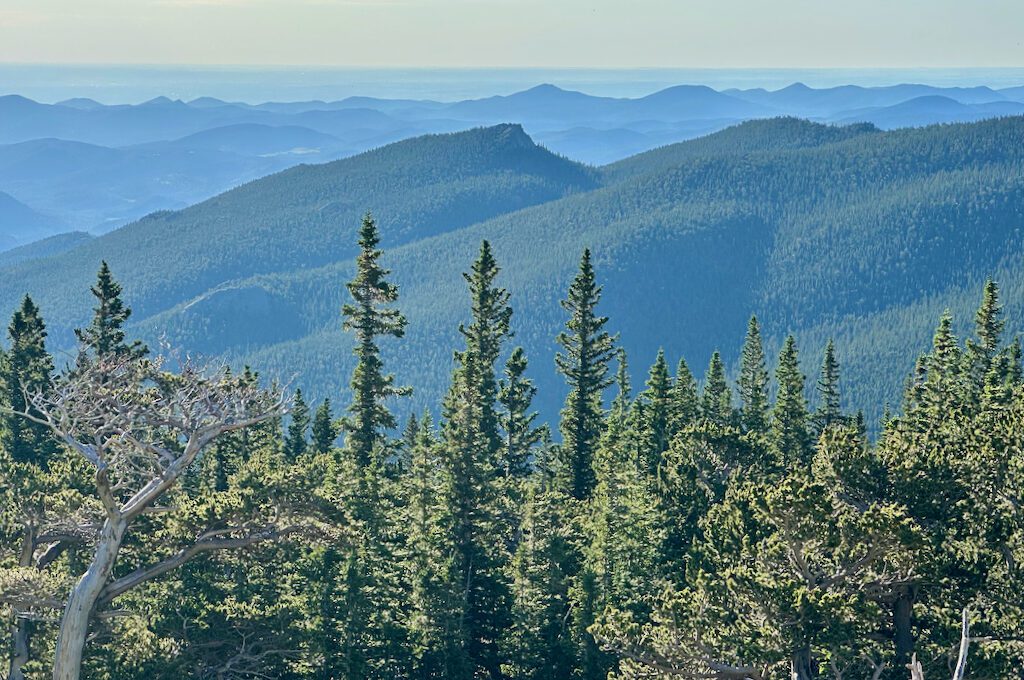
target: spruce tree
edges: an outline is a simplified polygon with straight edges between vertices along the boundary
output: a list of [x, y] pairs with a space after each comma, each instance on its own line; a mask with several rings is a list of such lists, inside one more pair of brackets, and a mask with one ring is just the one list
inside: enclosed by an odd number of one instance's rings
[[290, 413], [291, 418], [284, 444], [285, 457], [293, 461], [305, 452], [307, 447], [307, 435], [310, 425], [310, 414], [308, 406], [304, 400], [301, 389], [296, 389]]
[[494, 284], [499, 270], [488, 242], [484, 241], [470, 272], [464, 274], [470, 291], [472, 322], [459, 328], [466, 344], [455, 356], [457, 365], [444, 406], [443, 436], [445, 448], [444, 501], [452, 564], [448, 574], [448, 586], [453, 602], [453, 618], [445, 624], [450, 678], [488, 677], [497, 678], [501, 676], [498, 643], [510, 619], [510, 593], [503, 569], [508, 560], [507, 545], [513, 529], [504, 525], [500, 495], [504, 476], [499, 464], [502, 441], [498, 424], [496, 366], [503, 340], [510, 335], [511, 309], [508, 305], [509, 293]]
[[738, 387], [743, 428], [748, 432], [765, 433], [767, 428], [769, 407], [768, 384], [769, 379], [758, 320], [754, 315], [749, 320], [747, 333], [742, 351]]
[[825, 349], [820, 375], [816, 386], [820, 402], [819, 406], [814, 415], [814, 423], [816, 431], [819, 435], [830, 426], [842, 424], [844, 420], [841, 409], [841, 398], [839, 386], [839, 365], [835, 355], [834, 342], [830, 338]]
[[325, 398], [315, 412], [311, 428], [311, 445], [314, 452], [320, 454], [328, 453], [334, 445], [339, 433], [332, 412], [329, 398]]
[[570, 286], [567, 298], [562, 301], [562, 306], [569, 314], [565, 331], [559, 334], [557, 340], [564, 350], [556, 355], [556, 367], [565, 377], [570, 391], [561, 414], [560, 429], [563, 436], [563, 451], [570, 495], [578, 499], [587, 499], [592, 492], [595, 482], [593, 459], [603, 425], [603, 390], [611, 384], [607, 366], [614, 355], [614, 339], [604, 328], [608, 318], [597, 315], [596, 309], [601, 296], [601, 287], [597, 285], [589, 248], [583, 253], [578, 272]]
[[786, 338], [780, 354], [776, 374], [778, 392], [772, 415], [770, 433], [772, 442], [781, 462], [788, 467], [800, 466], [809, 463], [811, 451], [808, 427], [808, 413], [804, 391], [805, 377], [800, 371], [795, 340], [791, 335]]
[[978, 340], [968, 340], [967, 345], [967, 363], [971, 381], [970, 388], [974, 407], [978, 405], [984, 388], [987, 376], [1000, 349], [1002, 332], [1004, 328], [1003, 309], [999, 297], [998, 285], [992, 280], [988, 280], [985, 284], [981, 303], [975, 315], [975, 333]]
[[513, 350], [505, 366], [505, 377], [499, 385], [498, 400], [502, 406], [501, 425], [505, 435], [503, 461], [504, 474], [510, 479], [524, 479], [530, 473], [530, 461], [534, 447], [543, 439], [544, 429], [534, 425], [538, 413], [531, 411], [532, 402], [537, 390], [532, 381], [525, 377], [527, 362], [525, 352], [520, 346]]
[[670, 419], [670, 431], [673, 436], [687, 427], [696, 423], [700, 415], [700, 403], [697, 383], [685, 360], [681, 358], [678, 363], [672, 387], [672, 411]]
[[54, 366], [52, 359], [45, 347], [47, 332], [38, 308], [27, 294], [20, 307], [13, 315], [9, 328], [10, 348], [5, 357], [4, 366], [4, 398], [3, 427], [0, 431], [0, 443], [15, 461], [30, 463], [45, 467], [58, 448], [48, 428], [19, 414], [26, 413], [39, 417], [39, 413], [27, 400], [25, 396], [48, 391]]
[[359, 467], [368, 467], [374, 455], [378, 454], [384, 431], [396, 427], [396, 421], [384, 402], [390, 397], [408, 394], [410, 389], [393, 386], [394, 376], [385, 373], [377, 342], [380, 337], [402, 338], [406, 321], [399, 311], [390, 307], [398, 298], [398, 288], [385, 279], [390, 272], [380, 265], [379, 235], [373, 217], [368, 213], [363, 219], [358, 242], [360, 253], [356, 259], [356, 276], [347, 286], [354, 303], [343, 305], [344, 327], [355, 335], [357, 364], [352, 374], [350, 384], [353, 402], [348, 409], [349, 416], [346, 425], [346, 448]]
[[673, 386], [663, 351], [659, 349], [655, 362], [650, 369], [645, 391], [639, 396], [644, 404], [645, 420], [643, 424], [643, 438], [650, 472], [655, 475], [662, 455], [668, 447], [670, 439], [670, 421], [672, 410], [672, 390]]
[[97, 357], [132, 354], [139, 355], [147, 353], [147, 348], [139, 341], [126, 343], [123, 327], [131, 314], [131, 310], [121, 299], [122, 288], [114, 278], [106, 261], [102, 261], [97, 276], [96, 284], [90, 288], [90, 292], [97, 299], [93, 318], [89, 326], [84, 329], [75, 329], [75, 335], [86, 351], [90, 351]]
[[705, 378], [701, 399], [702, 415], [707, 419], [719, 425], [727, 425], [731, 423], [733, 416], [731, 391], [726, 378], [724, 366], [718, 351], [712, 355]]

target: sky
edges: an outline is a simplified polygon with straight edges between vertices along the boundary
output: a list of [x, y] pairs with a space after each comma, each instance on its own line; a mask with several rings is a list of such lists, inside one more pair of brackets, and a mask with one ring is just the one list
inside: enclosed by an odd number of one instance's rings
[[0, 63], [236, 65], [292, 65], [366, 67], [469, 67], [712, 68], [787, 67], [807, 68], [1024, 67], [1024, 0], [0, 0]]

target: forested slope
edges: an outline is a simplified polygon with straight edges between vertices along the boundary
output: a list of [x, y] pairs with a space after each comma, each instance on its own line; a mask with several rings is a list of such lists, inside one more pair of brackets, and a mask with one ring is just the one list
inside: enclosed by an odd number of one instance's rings
[[558, 305], [584, 246], [592, 247], [605, 296], [602, 308], [638, 366], [651, 361], [661, 342], [668, 355], [704, 362], [717, 347], [733, 365], [747, 317], [760, 316], [772, 353], [790, 330], [805, 342], [804, 361], [814, 363], [828, 337], [835, 336], [850, 405], [876, 413], [900, 391], [892, 376], [906, 374], [933, 328], [940, 299], [952, 303], [959, 319], [967, 319], [981, 281], [996, 274], [1007, 289], [1009, 331], [1019, 330], [1024, 219], [1024, 119], [1018, 118], [886, 132], [865, 125], [837, 128], [788, 118], [751, 122], [702, 139], [659, 149], [595, 171], [569, 162], [536, 147], [516, 125], [410, 140], [344, 161], [282, 172], [181, 212], [157, 215], [41, 264], [0, 269], [4, 308], [11, 308], [23, 290], [31, 290], [60, 338], [85, 310], [83, 294], [100, 258], [105, 256], [123, 283], [142, 333], [151, 340], [164, 333], [187, 347], [259, 366], [264, 373], [293, 377], [316, 397], [341, 394], [351, 365], [350, 342], [341, 332], [339, 316], [359, 214], [369, 208], [378, 216], [409, 327], [400, 347], [385, 345], [398, 376], [418, 388], [417, 404], [435, 403], [446, 382], [458, 325], [467, 315], [459, 295], [464, 271], [483, 237], [491, 240], [515, 307], [530, 308], [529, 319], [514, 317], [515, 342], [526, 346], [546, 417], [553, 415], [561, 398], [552, 367], [553, 337], [564, 316]]

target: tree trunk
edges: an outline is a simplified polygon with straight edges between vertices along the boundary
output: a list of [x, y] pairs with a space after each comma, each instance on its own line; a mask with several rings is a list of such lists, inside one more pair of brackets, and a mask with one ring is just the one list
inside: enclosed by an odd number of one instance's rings
[[29, 622], [15, 615], [11, 629], [11, 654], [7, 676], [8, 680], [24, 680], [24, 674], [22, 668], [29, 660]]
[[793, 651], [791, 659], [791, 680], [813, 680], [817, 676], [813, 663], [811, 651], [809, 645]]
[[127, 527], [127, 521], [120, 515], [109, 516], [102, 527], [91, 564], [71, 592], [62, 618], [56, 648], [53, 675], [53, 680], [79, 680], [83, 654], [90, 623], [95, 605], [109, 579]]
[[[24, 680], [24, 674], [21, 668], [29, 661], [30, 655], [29, 641], [30, 639], [29, 622], [14, 612], [11, 624], [11, 638], [10, 657], [7, 676], [8, 680]], [[35, 527], [30, 523], [25, 525], [22, 548], [19, 560], [19, 566], [24, 567], [32, 566], [35, 546]]]
[[904, 667], [910, 662], [914, 649], [915, 642], [912, 627], [912, 614], [914, 599], [912, 591], [908, 589], [902, 591], [893, 604], [894, 641], [897, 667]]

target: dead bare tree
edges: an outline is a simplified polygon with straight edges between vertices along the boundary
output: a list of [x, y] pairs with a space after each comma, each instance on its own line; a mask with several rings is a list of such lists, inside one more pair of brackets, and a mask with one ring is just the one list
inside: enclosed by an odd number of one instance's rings
[[[968, 651], [970, 640], [969, 615], [969, 611], [966, 607], [962, 612], [962, 618], [961, 637], [957, 663], [951, 680], [962, 680], [965, 676]], [[911, 680], [924, 680], [923, 669], [915, 654], [912, 658], [911, 662], [908, 666], [911, 673]]]
[[95, 491], [102, 509], [101, 521], [92, 538], [92, 560], [66, 598], [60, 622], [53, 669], [54, 680], [78, 680], [89, 627], [101, 607], [127, 591], [176, 568], [203, 553], [244, 547], [263, 541], [278, 540], [301, 529], [285, 511], [265, 518], [212, 526], [170, 556], [113, 580], [111, 576], [126, 534], [135, 519], [155, 509], [155, 504], [187, 474], [197, 456], [218, 437], [284, 414], [285, 404], [281, 391], [269, 390], [231, 376], [227, 370], [209, 371], [186, 359], [174, 374], [164, 369], [163, 360], [128, 356], [100, 360], [54, 379], [47, 392], [28, 395], [32, 408], [19, 415], [48, 426], [62, 442], [86, 459], [94, 469]]

